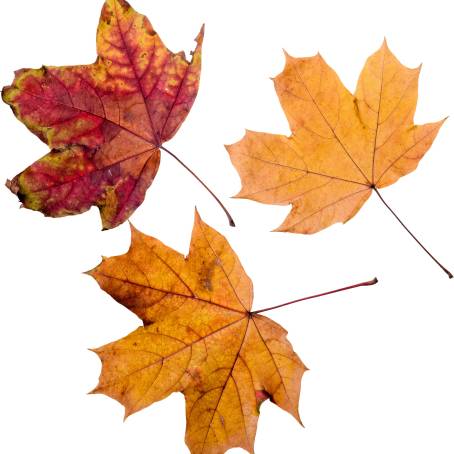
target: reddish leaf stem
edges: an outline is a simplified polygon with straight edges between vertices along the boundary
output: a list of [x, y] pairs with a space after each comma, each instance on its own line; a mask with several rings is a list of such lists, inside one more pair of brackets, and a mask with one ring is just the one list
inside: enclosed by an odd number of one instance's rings
[[376, 187], [372, 187], [377, 195], [385, 206], [392, 214], [402, 226], [426, 253], [443, 271], [447, 274], [450, 279], [453, 278], [453, 274], [442, 265], [424, 246], [407, 227], [401, 220], [397, 215], [391, 208], [384, 199]]
[[329, 291], [322, 293], [309, 296], [298, 299], [285, 303], [251, 312], [251, 316], [252, 315], [272, 310], [293, 304], [299, 302], [320, 297], [340, 292], [358, 287], [375, 285], [378, 281], [376, 277], [374, 279], [345, 287], [334, 290]]
[[235, 227], [235, 223], [232, 217], [226, 208], [220, 200], [214, 193], [195, 173], [183, 162], [173, 153], [162, 145], [161, 144], [160, 149], [164, 151], [176, 160], [181, 165], [192, 175], [193, 175], [200, 184], [207, 190], [220, 206], [222, 208], [228, 219], [230, 226]]

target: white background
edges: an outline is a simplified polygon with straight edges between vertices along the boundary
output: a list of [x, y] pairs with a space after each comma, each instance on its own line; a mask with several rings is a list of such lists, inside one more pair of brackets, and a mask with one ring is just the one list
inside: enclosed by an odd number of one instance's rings
[[[303, 378], [300, 408], [305, 428], [301, 428], [291, 417], [267, 401], [262, 407], [256, 442], [256, 453], [451, 454], [454, 450], [454, 284], [415, 244], [373, 195], [353, 220], [311, 236], [268, 232], [283, 221], [288, 209], [228, 198], [240, 189], [240, 181], [222, 145], [240, 140], [245, 128], [278, 133], [290, 132], [269, 78], [283, 70], [283, 47], [293, 56], [308, 56], [320, 51], [351, 91], [366, 58], [380, 46], [385, 35], [391, 49], [408, 67], [423, 64], [416, 122], [434, 121], [454, 113], [454, 29], [448, 1], [255, 1], [135, 0], [132, 6], [146, 14], [171, 50], [190, 50], [201, 23], [206, 22], [203, 71], [199, 95], [189, 117], [168, 147], [189, 165], [223, 198], [237, 222], [237, 229], [229, 228], [223, 213], [198, 183], [170, 157], [164, 155], [159, 173], [144, 202], [130, 219], [138, 228], [182, 252], [187, 253], [195, 204], [205, 221], [226, 235], [255, 284], [255, 308], [262, 308], [302, 296], [378, 277], [379, 284], [270, 312], [271, 317], [286, 327], [295, 350], [311, 370]], [[98, 383], [100, 360], [88, 350], [129, 334], [141, 321], [99, 289], [94, 280], [81, 273], [97, 265], [101, 256], [125, 253], [129, 243], [129, 225], [102, 233], [97, 209], [82, 215], [50, 220], [35, 212], [18, 209], [19, 202], [6, 188], [0, 189], [1, 236], [0, 371], [0, 451], [9, 454], [36, 453], [184, 453], [184, 397], [176, 394], [123, 421], [123, 407], [105, 396], [86, 394]], [[2, 4], [0, 35], [0, 85], [10, 84], [15, 68], [87, 63], [95, 60], [95, 32], [102, 1], [17, 1]], [[453, 211], [454, 119], [447, 120], [433, 146], [416, 171], [381, 193], [433, 253], [449, 268], [454, 269]], [[10, 178], [47, 152], [46, 147], [17, 121], [5, 104], [0, 107], [0, 182]]]

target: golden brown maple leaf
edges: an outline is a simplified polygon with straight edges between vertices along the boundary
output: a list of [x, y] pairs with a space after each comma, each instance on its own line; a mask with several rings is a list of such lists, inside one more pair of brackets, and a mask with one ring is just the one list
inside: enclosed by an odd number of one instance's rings
[[98, 57], [95, 63], [86, 65], [17, 70], [13, 85], [3, 88], [2, 99], [11, 106], [17, 118], [53, 150], [7, 183], [26, 207], [54, 217], [82, 213], [94, 205], [99, 207], [104, 229], [114, 227], [125, 221], [144, 200], [146, 190], [153, 181], [159, 166], [162, 144], [172, 138], [188, 114], [197, 94], [201, 67], [202, 30], [196, 39], [197, 46], [189, 63], [183, 53], [173, 53], [167, 49], [146, 17], [137, 13], [125, 0], [106, 0], [100, 18], [97, 34], [97, 47]]
[[186, 442], [192, 453], [219, 454], [233, 447], [242, 447], [252, 454], [260, 405], [267, 398], [299, 420], [298, 407], [301, 380], [305, 367], [292, 348], [282, 327], [266, 317], [251, 312], [253, 290], [251, 281], [225, 238], [203, 222], [196, 214], [189, 254], [186, 258], [154, 238], [147, 236], [132, 228], [131, 246], [127, 254], [106, 259], [88, 274], [94, 277], [102, 288], [143, 320], [144, 325], [124, 338], [95, 350], [102, 362], [102, 371], [99, 384], [93, 392], [106, 394], [124, 404], [126, 417], [175, 392], [182, 392], [186, 400]]
[[291, 137], [248, 131], [241, 141], [226, 148], [242, 179], [242, 188], [237, 197], [278, 205], [292, 204], [292, 210], [278, 230], [299, 233], [315, 233], [337, 222], [345, 222], [353, 217], [369, 197], [372, 191], [389, 185], [415, 169], [435, 138], [444, 120], [416, 127], [413, 122], [417, 99], [419, 69], [409, 69], [402, 65], [390, 51], [385, 41], [381, 48], [368, 59], [359, 79], [355, 94], [351, 94], [319, 54], [308, 58], [294, 58], [286, 54], [285, 70], [274, 79], [275, 87], [292, 132]]

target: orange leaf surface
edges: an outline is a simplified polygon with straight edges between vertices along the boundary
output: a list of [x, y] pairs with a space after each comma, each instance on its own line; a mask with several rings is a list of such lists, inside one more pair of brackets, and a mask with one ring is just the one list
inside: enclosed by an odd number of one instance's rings
[[197, 94], [201, 67], [201, 50], [203, 31], [199, 34], [191, 62], [186, 61], [183, 53], [174, 54], [167, 49], [146, 17], [139, 14], [124, 0], [106, 0], [100, 18], [97, 34], [97, 61], [89, 65], [17, 70], [13, 85], [3, 88], [2, 99], [11, 106], [17, 118], [53, 150], [7, 183], [26, 207], [54, 217], [82, 213], [94, 205], [99, 207], [104, 228], [112, 228], [124, 222], [144, 200], [145, 193], [155, 177], [160, 161], [160, 146], [174, 136], [187, 115]]
[[301, 377], [306, 369], [286, 338], [286, 330], [268, 318], [251, 312], [253, 292], [252, 283], [225, 238], [203, 222], [196, 213], [189, 254], [186, 258], [154, 238], [147, 236], [132, 228], [131, 247], [125, 255], [105, 259], [89, 274], [95, 278], [101, 287], [120, 303], [140, 317], [145, 324], [124, 338], [94, 350], [103, 362], [99, 384], [93, 392], [106, 394], [124, 404], [126, 417], [175, 392], [183, 392], [186, 402], [186, 442], [192, 453], [219, 454], [233, 447], [241, 447], [252, 453], [261, 403], [268, 398], [299, 420], [298, 407]]
[[417, 100], [419, 68], [409, 69], [402, 65], [390, 51], [385, 41], [381, 48], [368, 59], [361, 73], [354, 96], [346, 89], [336, 74], [319, 55], [307, 58], [294, 58], [286, 54], [286, 64], [283, 72], [274, 79], [274, 85], [292, 132], [290, 137], [279, 135], [248, 131], [241, 141], [226, 148], [241, 177], [242, 188], [238, 196], [264, 203], [280, 205], [292, 204], [292, 210], [278, 230], [299, 233], [315, 233], [337, 222], [345, 222], [352, 218], [367, 200], [373, 189], [388, 186], [415, 169], [435, 138], [444, 120], [419, 126], [413, 124]]

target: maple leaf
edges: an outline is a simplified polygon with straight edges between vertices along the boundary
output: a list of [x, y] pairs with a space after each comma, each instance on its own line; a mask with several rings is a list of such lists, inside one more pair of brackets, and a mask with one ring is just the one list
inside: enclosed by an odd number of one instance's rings
[[251, 311], [253, 291], [251, 281], [225, 238], [203, 222], [196, 213], [189, 254], [186, 258], [154, 238], [145, 235], [132, 227], [131, 247], [125, 255], [105, 259], [93, 270], [88, 273], [95, 278], [101, 287], [120, 303], [140, 317], [145, 324], [126, 337], [95, 350], [103, 363], [99, 384], [93, 392], [106, 394], [124, 404], [126, 417], [175, 392], [183, 392], [186, 402], [186, 442], [192, 453], [216, 454], [233, 447], [241, 447], [252, 453], [261, 403], [267, 398], [299, 420], [298, 407], [301, 377], [306, 369], [286, 338], [286, 331], [270, 319]]
[[125, 221], [141, 203], [158, 170], [162, 144], [174, 136], [189, 112], [198, 91], [201, 62], [203, 28], [196, 39], [197, 46], [189, 63], [182, 52], [174, 54], [167, 49], [146, 17], [139, 14], [124, 0], [106, 0], [102, 10], [97, 33], [97, 47], [98, 57], [95, 63], [86, 65], [17, 70], [13, 85], [3, 88], [2, 99], [11, 106], [17, 118], [53, 150], [7, 183], [12, 192], [18, 195], [24, 206], [54, 217], [82, 213], [94, 205], [99, 207], [104, 229], [115, 227]]
[[[329, 67], [320, 55], [307, 58], [294, 58], [286, 54], [286, 64], [283, 72], [274, 79], [274, 85], [291, 130], [291, 136], [248, 131], [242, 140], [226, 147], [242, 181], [242, 189], [236, 197], [249, 199], [268, 204], [282, 205], [291, 204], [293, 208], [277, 231], [311, 234], [319, 231], [337, 222], [346, 222], [354, 216], [374, 190], [390, 210], [377, 190], [395, 182], [401, 177], [414, 170], [433, 142], [444, 120], [419, 126], [412, 124], [417, 102], [419, 68], [410, 69], [402, 65], [390, 51], [385, 41], [379, 50], [368, 59], [362, 70], [354, 96], [346, 89], [333, 69]], [[431, 256], [448, 275], [453, 275]]]

